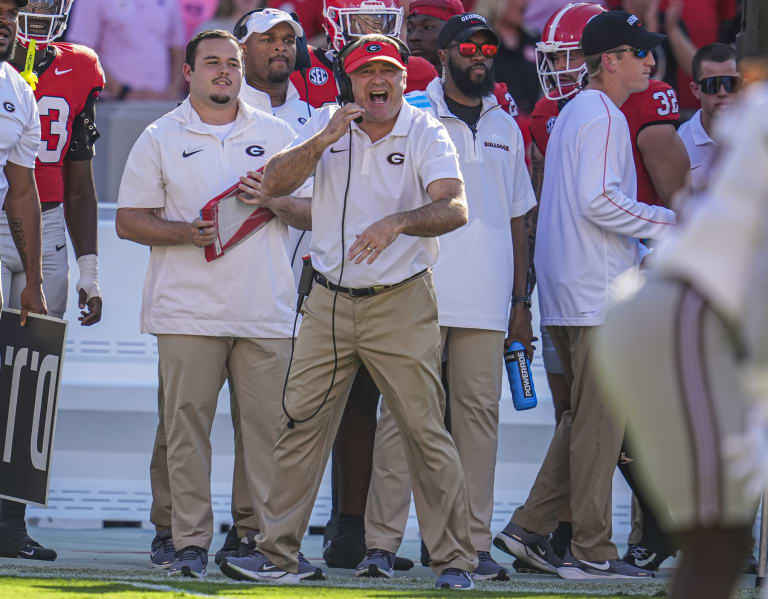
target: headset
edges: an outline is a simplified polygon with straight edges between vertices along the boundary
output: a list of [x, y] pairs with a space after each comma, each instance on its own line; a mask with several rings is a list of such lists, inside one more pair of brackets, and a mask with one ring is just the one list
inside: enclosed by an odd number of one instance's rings
[[[370, 39], [361, 39], [345, 46], [337, 54], [334, 60], [333, 66], [333, 70], [338, 92], [337, 100], [340, 105], [354, 102], [351, 81], [344, 69], [344, 61], [350, 52], [364, 43], [370, 42]], [[396, 37], [390, 36], [384, 36], [390, 42], [397, 47], [404, 64], [407, 65], [411, 53], [406, 44]]]
[[[296, 57], [295, 70], [299, 71], [303, 74], [311, 65], [311, 61], [306, 34], [296, 38]], [[259, 8], [247, 12], [238, 20], [233, 29], [233, 34], [240, 42], [248, 35], [248, 29], [246, 25], [248, 19], [252, 14], [263, 12], [265, 8]], [[301, 25], [300, 19], [295, 12], [291, 12], [290, 15], [295, 22]]]

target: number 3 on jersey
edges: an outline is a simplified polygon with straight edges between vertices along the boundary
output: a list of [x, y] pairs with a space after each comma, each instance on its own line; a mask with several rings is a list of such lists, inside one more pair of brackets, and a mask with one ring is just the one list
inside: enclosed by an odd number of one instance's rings
[[42, 128], [41, 135], [41, 142], [37, 159], [42, 163], [59, 163], [66, 146], [69, 135], [67, 127], [70, 111], [69, 105], [64, 97], [44, 96], [37, 101]]
[[657, 109], [658, 114], [661, 116], [665, 116], [671, 113], [679, 113], [678, 103], [675, 91], [672, 88], [665, 91], [658, 91], [653, 94], [654, 100], [658, 100], [661, 104]]

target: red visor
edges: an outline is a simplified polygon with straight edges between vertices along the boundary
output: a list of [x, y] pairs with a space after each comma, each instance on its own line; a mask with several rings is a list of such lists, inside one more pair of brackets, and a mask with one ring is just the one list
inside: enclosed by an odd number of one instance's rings
[[461, 0], [414, 0], [410, 5], [409, 16], [419, 15], [430, 16], [445, 21], [449, 20], [454, 15], [465, 13]]
[[363, 44], [349, 53], [344, 60], [344, 70], [348, 75], [367, 63], [375, 60], [387, 62], [396, 66], [402, 70], [407, 70], [397, 47], [389, 42], [372, 41]]

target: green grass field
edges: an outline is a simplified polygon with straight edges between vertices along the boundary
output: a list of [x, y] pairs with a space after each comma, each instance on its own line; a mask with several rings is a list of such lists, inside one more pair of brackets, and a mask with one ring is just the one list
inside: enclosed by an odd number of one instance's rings
[[[304, 599], [341, 599], [364, 598], [376, 599], [457, 597], [457, 593], [425, 589], [404, 590], [393, 588], [339, 588], [315, 586], [283, 587], [205, 582], [114, 581], [100, 580], [81, 580], [58, 578], [11, 578], [0, 578], [0, 597], [7, 599], [90, 599], [96, 597], [107, 599], [182, 599], [202, 597], [219, 598], [254, 597]], [[595, 597], [591, 594], [559, 594], [520, 592], [473, 591], [460, 593], [458, 597], [470, 599], [502, 597], [549, 599], [573, 599]], [[623, 597], [627, 595], [599, 595], [604, 599]], [[652, 596], [646, 595], [635, 595], [643, 598]], [[663, 591], [653, 596], [663, 596]]]

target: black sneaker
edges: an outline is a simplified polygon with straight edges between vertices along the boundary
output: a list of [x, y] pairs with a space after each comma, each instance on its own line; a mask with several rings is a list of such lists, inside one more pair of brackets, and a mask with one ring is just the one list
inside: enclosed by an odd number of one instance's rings
[[176, 558], [168, 571], [168, 575], [172, 577], [176, 576], [196, 578], [205, 578], [208, 556], [206, 549], [196, 546], [188, 546], [176, 552]]
[[157, 569], [166, 569], [170, 568], [176, 558], [176, 553], [170, 529], [158, 529], [154, 538], [151, 544], [150, 568]]
[[366, 551], [365, 542], [365, 533], [363, 528], [342, 531], [340, 526], [339, 531], [326, 545], [323, 550], [323, 557], [328, 567], [335, 568], [355, 569], [360, 562], [364, 559]]
[[622, 560], [638, 568], [656, 572], [660, 566], [667, 558], [671, 556], [672, 553], [659, 551], [652, 548], [637, 544], [635, 545], [630, 545]]
[[0, 526], [0, 557], [49, 561], [53, 561], [57, 559], [57, 554], [55, 550], [47, 548], [31, 538], [27, 533], [25, 524], [18, 527], [5, 524]]
[[396, 556], [393, 565], [394, 571], [406, 571], [411, 570], [414, 566], [414, 562], [407, 558]]
[[547, 537], [527, 530], [513, 522], [509, 522], [503, 531], [497, 534], [493, 541], [493, 545], [508, 554], [516, 557], [529, 565], [552, 574], [557, 574], [562, 561], [554, 552]]
[[233, 524], [229, 529], [225, 538], [224, 543], [220, 549], [216, 552], [214, 560], [216, 565], [220, 565], [224, 557], [238, 557], [240, 554], [241, 539], [238, 535], [236, 526]]
[[653, 572], [637, 567], [621, 559], [605, 560], [598, 562], [577, 559], [568, 550], [561, 566], [556, 569], [561, 578], [582, 580], [593, 579], [650, 579], [656, 576]]
[[421, 564], [425, 567], [429, 567], [431, 562], [431, 557], [428, 549], [422, 539], [420, 547], [420, 558]]

